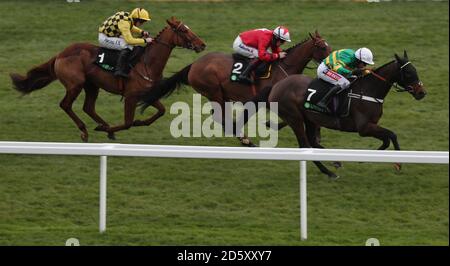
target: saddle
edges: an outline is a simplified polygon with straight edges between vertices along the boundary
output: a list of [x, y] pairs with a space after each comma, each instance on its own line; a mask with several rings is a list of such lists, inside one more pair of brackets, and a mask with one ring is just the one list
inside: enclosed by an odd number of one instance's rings
[[[115, 50], [102, 47], [99, 47], [96, 59], [95, 64], [99, 66], [106, 71], [115, 72], [118, 59], [120, 52], [119, 50]], [[137, 64], [140, 58], [143, 54], [145, 49], [144, 47], [136, 46], [134, 48], [129, 56], [128, 61], [129, 66], [127, 69], [128, 72]]]
[[[230, 75], [230, 80], [234, 82], [241, 82], [239, 79], [239, 75], [244, 71], [250, 62], [251, 59], [236, 53], [234, 53], [233, 55], [232, 53], [233, 60], [233, 64]], [[255, 80], [260, 79], [266, 79], [270, 78], [272, 65], [271, 63], [263, 62], [261, 62], [258, 66], [253, 72], [253, 73]]]
[[331, 113], [327, 110], [323, 109], [316, 105], [326, 94], [332, 86], [335, 86], [332, 84], [324, 81], [316, 77], [308, 86], [307, 91], [305, 97], [304, 108], [310, 110], [315, 111], [329, 115], [337, 116], [342, 117], [347, 117], [349, 114], [351, 99], [348, 95], [349, 91], [345, 90], [333, 96], [329, 102], [328, 107]]

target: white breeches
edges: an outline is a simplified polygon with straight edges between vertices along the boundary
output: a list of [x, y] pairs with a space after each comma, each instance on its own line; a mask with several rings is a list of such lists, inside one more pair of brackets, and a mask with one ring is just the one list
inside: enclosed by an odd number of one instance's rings
[[123, 38], [117, 37], [109, 37], [106, 35], [102, 33], [99, 33], [98, 38], [98, 39], [100, 46], [111, 49], [118, 50], [122, 50], [127, 48], [131, 50], [133, 49], [133, 46], [126, 43], [126, 42]]
[[248, 46], [244, 44], [239, 36], [235, 39], [235, 40], [233, 44], [233, 48], [235, 52], [249, 58], [258, 58], [258, 50], [255, 48]]
[[322, 62], [317, 69], [317, 76], [321, 79], [334, 85], [338, 85], [343, 89], [345, 89], [349, 87], [350, 83], [350, 81], [343, 76], [329, 69], [324, 62]]

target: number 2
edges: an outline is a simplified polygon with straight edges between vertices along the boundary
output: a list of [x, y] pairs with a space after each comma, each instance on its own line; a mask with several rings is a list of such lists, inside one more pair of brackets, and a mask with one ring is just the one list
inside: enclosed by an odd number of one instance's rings
[[243, 66], [243, 64], [239, 62], [238, 62], [234, 64], [233, 67], [232, 73], [237, 74], [241, 74], [241, 70]]

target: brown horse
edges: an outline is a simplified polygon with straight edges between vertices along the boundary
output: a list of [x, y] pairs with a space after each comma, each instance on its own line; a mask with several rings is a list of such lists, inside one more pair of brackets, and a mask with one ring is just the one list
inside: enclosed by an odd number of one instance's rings
[[[277, 61], [272, 64], [272, 72], [270, 78], [256, 80], [255, 84], [249, 85], [231, 81], [230, 78], [231, 69], [234, 62], [232, 55], [223, 53], [216, 52], [208, 53], [169, 78], [163, 80], [151, 91], [144, 98], [142, 105], [142, 112], [147, 107], [164, 96], [168, 96], [177, 88], [182, 84], [190, 85], [199, 93], [213, 102], [217, 102], [221, 107], [223, 111], [226, 101], [239, 101], [245, 103], [252, 99], [263, 89], [269, 87], [290, 75], [302, 72], [308, 63], [313, 59], [318, 62], [324, 59], [331, 52], [331, 48], [316, 30], [314, 35], [310, 34], [310, 38], [286, 50], [287, 55], [284, 59]], [[249, 146], [254, 146], [248, 138], [240, 138], [242, 144]], [[222, 111], [221, 118], [215, 120], [220, 121], [225, 129], [225, 112]]]
[[[113, 76], [111, 72], [106, 72], [94, 63], [98, 53], [99, 47], [88, 43], [76, 43], [71, 45], [47, 62], [28, 71], [26, 77], [18, 74], [10, 74], [14, 88], [23, 94], [27, 94], [31, 92], [42, 88], [57, 79], [66, 87], [66, 94], [59, 106], [66, 112], [75, 123], [81, 132], [82, 141], [88, 141], [88, 132], [85, 125], [72, 109], [72, 104], [84, 88], [86, 94], [83, 109], [91, 118], [99, 124], [95, 130], [107, 132], [110, 139], [115, 139], [114, 132], [136, 126], [149, 125], [164, 114], [165, 110], [164, 106], [158, 101], [151, 104], [159, 110], [155, 115], [143, 121], [134, 119], [136, 105], [142, 95], [153, 87], [162, 77], [163, 70], [174, 47], [178, 46], [200, 52], [204, 50], [206, 46], [204, 42], [183, 23], [174, 17], [166, 21], [168, 25], [156, 36], [151, 44], [146, 46], [144, 53], [131, 71], [127, 80]], [[95, 112], [95, 104], [99, 91], [99, 87], [111, 93], [118, 94], [124, 96], [124, 103], [125, 121], [122, 125], [111, 127]]]
[[[294, 130], [300, 148], [323, 148], [317, 141], [317, 127], [323, 127], [348, 132], [358, 132], [361, 137], [369, 136], [379, 139], [383, 142], [378, 150], [386, 150], [392, 140], [395, 150], [400, 150], [396, 134], [390, 130], [379, 126], [378, 122], [382, 115], [383, 100], [387, 95], [391, 87], [396, 83], [400, 86], [399, 91], [406, 91], [413, 95], [416, 100], [420, 100], [425, 97], [426, 92], [419, 78], [415, 67], [411, 64], [405, 50], [403, 59], [395, 54], [396, 59], [370, 72], [366, 75], [353, 81], [349, 88], [348, 97], [352, 98], [348, 116], [343, 118], [329, 115], [304, 108], [304, 105], [308, 87], [313, 79], [304, 75], [293, 75], [275, 84], [266, 98], [267, 102], [278, 102], [279, 116]], [[314, 162], [321, 172], [332, 178], [337, 178], [336, 174], [330, 171], [320, 162]]]

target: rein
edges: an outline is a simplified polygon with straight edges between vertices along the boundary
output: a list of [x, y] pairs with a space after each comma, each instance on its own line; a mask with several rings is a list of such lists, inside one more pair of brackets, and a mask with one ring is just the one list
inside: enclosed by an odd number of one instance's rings
[[[395, 87], [397, 92], [400, 92], [411, 91], [410, 85], [406, 88], [400, 85], [395, 82], [390, 82], [384, 77], [376, 73], [374, 70], [368, 69], [370, 73], [372, 75], [385, 83], [387, 83], [390, 87], [393, 86]], [[372, 102], [381, 104], [385, 101], [382, 99], [376, 98], [360, 94], [352, 93], [351, 90], [348, 94], [348, 97]], [[401, 80], [403, 76], [402, 72], [402, 69], [409, 64], [411, 63], [409, 61], [401, 66], [400, 65], [400, 70]]]
[[[370, 73], [379, 79], [390, 85], [395, 87], [395, 91], [398, 92], [408, 92], [412, 90], [413, 89], [409, 87], [411, 86], [407, 86], [407, 88], [406, 88], [395, 82], [393, 83], [386, 80], [387, 79], [383, 77], [372, 70], [370, 70]], [[412, 63], [409, 61], [407, 62], [401, 66], [400, 67], [400, 73], [401, 77], [403, 76], [402, 71], [404, 67]]]
[[[196, 36], [196, 38], [190, 39], [184, 36], [180, 36], [180, 32], [179, 28], [184, 24], [180, 23], [176, 28], [170, 27], [170, 29], [177, 35], [175, 35], [177, 39], [178, 42], [178, 38], [182, 38], [187, 44], [180, 48], [194, 49], [192, 48], [194, 47], [192, 43], [195, 39], [199, 39], [200, 38]], [[153, 81], [149, 76], [147, 57], [146, 55], [148, 49], [146, 48], [144, 55], [144, 68], [145, 74], [141, 73], [136, 67], [136, 72], [145, 80], [149, 82]], [[158, 35], [152, 42], [158, 43], [163, 45], [167, 47], [171, 50], [175, 48], [177, 46], [174, 44], [170, 43], [160, 40], [160, 35]]]

